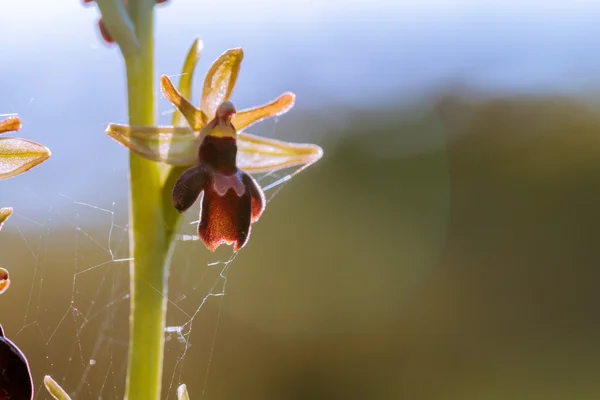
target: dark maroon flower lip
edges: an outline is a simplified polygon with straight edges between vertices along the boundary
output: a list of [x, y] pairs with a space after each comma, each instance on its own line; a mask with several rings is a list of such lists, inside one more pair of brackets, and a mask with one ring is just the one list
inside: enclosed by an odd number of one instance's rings
[[198, 226], [198, 232], [201, 240], [210, 251], [214, 251], [222, 244], [233, 245], [236, 252], [245, 246], [250, 236], [251, 230], [251, 224], [257, 221], [264, 210], [266, 201], [263, 193], [256, 181], [248, 174], [237, 168], [235, 164], [237, 150], [236, 139], [231, 137], [214, 137], [210, 135], [204, 138], [200, 147], [197, 165], [185, 171], [174, 186], [172, 197], [173, 206], [180, 212], [184, 212], [194, 204], [202, 192], [203, 193], [200, 211], [200, 220]]
[[0, 324], [0, 400], [28, 400], [32, 399], [34, 394], [32, 378], [28, 363], [26, 358], [20, 349], [11, 341], [5, 337]]

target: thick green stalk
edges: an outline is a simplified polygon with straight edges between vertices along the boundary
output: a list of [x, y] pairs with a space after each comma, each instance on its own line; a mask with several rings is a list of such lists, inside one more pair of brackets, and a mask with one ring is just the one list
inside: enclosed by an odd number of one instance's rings
[[[160, 172], [157, 164], [130, 153], [130, 253], [133, 259], [130, 265], [130, 290], [131, 296], [129, 356], [126, 387], [126, 400], [160, 400], [162, 374], [168, 269], [170, 254], [170, 245], [167, 241], [163, 215]], [[124, 55], [127, 73], [129, 119], [130, 125], [155, 125], [155, 106], [153, 40], [154, 0], [129, 0], [129, 15], [133, 24], [140, 48], [135, 54]]]

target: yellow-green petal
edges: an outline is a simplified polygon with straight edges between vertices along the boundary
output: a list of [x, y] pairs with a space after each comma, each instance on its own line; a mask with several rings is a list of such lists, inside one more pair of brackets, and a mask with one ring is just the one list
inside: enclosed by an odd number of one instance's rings
[[0, 180], [11, 178], [25, 172], [47, 160], [51, 154], [50, 150], [44, 146], [38, 143], [24, 139], [18, 138], [0, 138]]
[[70, 398], [66, 392], [54, 379], [47, 375], [44, 378], [43, 382], [47, 390], [52, 396], [55, 400], [70, 400]]
[[174, 105], [176, 109], [182, 113], [191, 128], [195, 131], [199, 131], [206, 123], [208, 118], [203, 112], [194, 106], [184, 97], [181, 94], [174, 86], [171, 81], [166, 75], [161, 75], [161, 87], [164, 97]]
[[288, 92], [283, 94], [275, 100], [268, 104], [241, 111], [236, 114], [232, 117], [232, 123], [239, 132], [250, 126], [267, 118], [275, 117], [283, 114], [290, 110], [294, 105], [295, 99], [295, 94]]
[[237, 167], [249, 173], [261, 173], [272, 172], [283, 169], [292, 167], [301, 166], [305, 168], [317, 161], [322, 157], [323, 151], [318, 145], [293, 143], [265, 138], [242, 132], [238, 136], [238, 143]]
[[199, 134], [186, 127], [162, 126], [132, 126], [117, 124], [109, 124], [105, 132], [110, 137], [127, 148], [134, 153], [152, 161], [165, 163], [176, 166], [189, 166], [194, 164], [197, 156], [197, 150], [200, 143], [200, 139]]
[[0, 121], [0, 134], [2, 134], [8, 132], [18, 131], [21, 127], [21, 122], [18, 117], [10, 117], [2, 121]]
[[[178, 89], [181, 96], [187, 99], [191, 100], [191, 89], [195, 68], [203, 48], [203, 43], [200, 39], [196, 39], [190, 48], [182, 69], [179, 79]], [[172, 126], [182, 126], [182, 113], [178, 110], [173, 114], [172, 121]]]
[[235, 86], [243, 58], [243, 51], [240, 47], [228, 50], [219, 57], [212, 65], [205, 78], [200, 106], [201, 110], [211, 119], [215, 116], [215, 112], [218, 106], [225, 101], [229, 100]]

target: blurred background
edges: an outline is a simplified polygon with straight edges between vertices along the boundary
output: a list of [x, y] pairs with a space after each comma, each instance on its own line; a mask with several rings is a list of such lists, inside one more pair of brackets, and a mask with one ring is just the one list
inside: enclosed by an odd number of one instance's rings
[[[285, 184], [267, 192], [270, 202], [248, 245], [229, 266], [226, 282], [218, 276], [232, 254], [224, 249], [210, 255], [198, 241], [179, 241], [171, 267], [164, 394], [173, 400], [178, 383], [186, 383], [193, 399], [597, 399], [600, 395], [599, 241], [600, 233], [600, 51], [600, 2], [389, 0], [255, 0], [172, 0], [156, 12], [156, 74], [178, 74], [189, 46], [197, 36], [206, 44], [196, 73], [194, 102], [198, 102], [203, 76], [212, 61], [229, 47], [244, 47], [245, 57], [233, 100], [240, 109], [264, 103], [289, 90], [297, 94], [296, 107], [285, 116], [253, 127], [250, 132], [286, 140], [317, 143], [326, 150], [323, 159]], [[77, 1], [27, 0], [2, 4], [0, 15], [0, 114], [18, 113], [24, 124], [17, 136], [39, 141], [53, 150], [52, 159], [24, 175], [0, 182], [0, 205], [16, 208], [0, 235], [0, 265], [11, 271], [12, 287], [0, 299], [0, 319], [6, 333], [28, 355], [37, 388], [44, 374], [50, 374], [78, 399], [122, 398], [128, 333], [128, 267], [127, 258], [128, 167], [126, 150], [103, 134], [107, 123], [127, 121], [124, 69], [117, 48], [103, 45], [97, 29], [98, 11]], [[160, 97], [157, 110], [161, 124], [169, 124], [172, 106]], [[191, 212], [180, 234], [193, 235], [195, 214]], [[38, 400], [48, 396], [39, 389]]]

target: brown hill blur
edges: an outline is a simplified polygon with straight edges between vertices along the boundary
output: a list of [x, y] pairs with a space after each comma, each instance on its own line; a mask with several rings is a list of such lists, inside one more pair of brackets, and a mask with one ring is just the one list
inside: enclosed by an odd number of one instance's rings
[[[181, 375], [177, 361], [184, 348], [175, 334], [168, 334], [165, 380], [172, 399], [178, 382], [186, 382], [193, 398], [234, 399], [592, 399], [600, 398], [600, 321], [598, 317], [600, 270], [600, 115], [589, 105], [569, 98], [477, 98], [450, 93], [421, 108], [358, 113], [344, 125], [341, 139], [324, 144], [325, 159], [293, 179], [269, 204], [264, 218], [255, 226], [250, 243], [230, 267], [225, 297], [210, 298], [194, 321]], [[117, 398], [123, 389], [127, 330], [127, 263], [110, 263], [79, 274], [74, 274], [110, 260], [106, 252], [87, 237], [106, 242], [109, 223], [80, 232], [71, 226], [22, 234], [8, 224], [0, 239], [0, 262], [12, 271], [13, 287], [0, 298], [0, 314], [6, 331], [29, 356], [37, 383], [49, 372], [78, 398]], [[177, 246], [171, 277], [169, 325], [184, 325], [216, 278], [219, 266], [206, 266], [207, 262], [227, 259], [228, 255], [210, 255], [196, 242], [183, 242]], [[115, 239], [119, 257], [126, 257], [125, 233], [117, 231]]]

